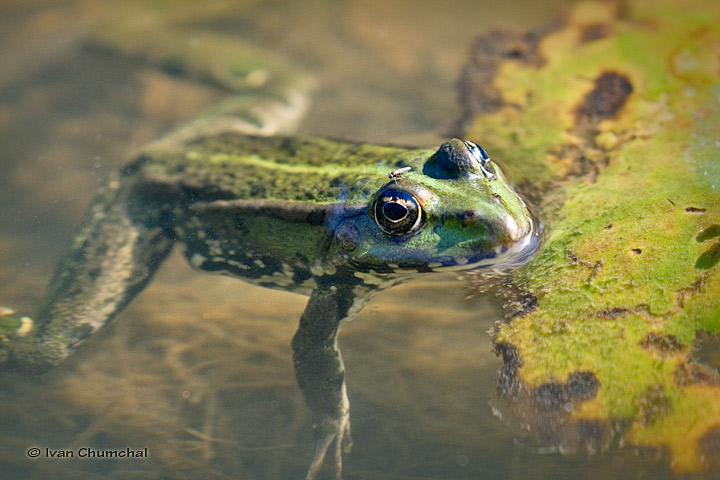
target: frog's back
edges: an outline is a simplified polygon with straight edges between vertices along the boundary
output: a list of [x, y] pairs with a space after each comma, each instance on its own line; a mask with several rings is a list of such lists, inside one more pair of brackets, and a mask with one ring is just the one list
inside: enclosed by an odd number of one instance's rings
[[161, 212], [166, 226], [184, 246], [187, 258], [193, 267], [240, 277], [263, 286], [308, 294], [314, 287], [313, 272], [322, 271], [332, 237], [332, 226], [328, 224], [329, 215], [340, 204], [364, 205], [378, 188], [388, 181], [388, 173], [400, 167], [422, 163], [431, 151], [311, 138], [259, 137], [236, 134], [225, 134], [192, 141], [174, 148], [150, 149], [125, 171], [132, 178], [137, 198], [146, 211]]
[[274, 137], [260, 137], [230, 133], [193, 141], [174, 148], [152, 149], [143, 154], [137, 164], [140, 168], [143, 182], [176, 188], [198, 200], [237, 200], [282, 202], [290, 209], [293, 203], [330, 204], [340, 201], [364, 201], [386, 181], [389, 172], [403, 166], [422, 163], [432, 151], [331, 140], [322, 138]]

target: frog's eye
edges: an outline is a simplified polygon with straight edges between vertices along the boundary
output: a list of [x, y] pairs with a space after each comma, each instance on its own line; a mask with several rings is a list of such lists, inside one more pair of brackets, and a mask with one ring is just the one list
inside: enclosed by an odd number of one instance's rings
[[373, 219], [382, 231], [389, 235], [395, 236], [399, 236], [414, 232], [422, 226], [423, 222], [423, 211], [417, 199], [410, 193], [406, 191], [398, 189], [388, 189], [379, 194], [372, 205], [371, 212]]

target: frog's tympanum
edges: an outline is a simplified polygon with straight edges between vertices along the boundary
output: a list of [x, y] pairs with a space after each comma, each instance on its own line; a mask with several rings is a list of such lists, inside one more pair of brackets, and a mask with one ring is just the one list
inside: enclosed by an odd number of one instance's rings
[[34, 322], [26, 317], [15, 336], [6, 342], [5, 367], [40, 372], [58, 363], [96, 331], [120, 312], [147, 284], [175, 243], [181, 244], [189, 264], [198, 269], [238, 277], [261, 286], [304, 294], [310, 297], [292, 344], [297, 382], [312, 413], [316, 444], [315, 453], [307, 478], [314, 478], [329, 450], [339, 479], [342, 452], [350, 447], [349, 411], [343, 362], [336, 342], [341, 323], [352, 319], [375, 293], [424, 273], [492, 266], [512, 266], [528, 258], [537, 245], [537, 230], [523, 200], [509, 186], [502, 171], [479, 145], [454, 139], [434, 150], [380, 146], [315, 138], [255, 136], [231, 131], [226, 120], [217, 128], [207, 128], [208, 120], [199, 131], [185, 128], [151, 145], [106, 186], [92, 207], [88, 218], [54, 277], [42, 307]]

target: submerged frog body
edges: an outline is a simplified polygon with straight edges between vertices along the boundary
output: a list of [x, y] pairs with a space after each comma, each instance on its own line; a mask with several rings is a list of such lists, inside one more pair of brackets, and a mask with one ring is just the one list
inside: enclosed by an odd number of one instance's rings
[[91, 209], [90, 216], [55, 277], [32, 333], [16, 339], [5, 364], [40, 371], [59, 362], [91, 334], [113, 318], [146, 284], [176, 242], [182, 245], [189, 263], [195, 268], [232, 275], [262, 286], [310, 295], [292, 344], [297, 380], [312, 414], [317, 449], [307, 478], [313, 478], [334, 442], [332, 453], [339, 477], [342, 446], [349, 447], [349, 406], [345, 388], [344, 369], [336, 338], [340, 324], [354, 317], [374, 293], [427, 272], [516, 264], [529, 257], [536, 245], [536, 230], [523, 200], [510, 188], [499, 168], [479, 145], [454, 139], [433, 150], [370, 145], [315, 138], [247, 136], [235, 132], [192, 138], [172, 147], [163, 144], [147, 150], [107, 186]]

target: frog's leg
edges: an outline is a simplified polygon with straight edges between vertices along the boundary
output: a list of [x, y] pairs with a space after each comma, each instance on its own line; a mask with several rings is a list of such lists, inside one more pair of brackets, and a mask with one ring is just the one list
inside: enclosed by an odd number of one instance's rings
[[331, 449], [337, 479], [341, 479], [342, 451], [349, 452], [351, 445], [349, 413], [349, 404], [346, 390], [344, 365], [337, 344], [337, 335], [341, 323], [354, 317], [371, 296], [371, 292], [366, 291], [359, 295], [357, 288], [353, 291], [352, 287], [339, 284], [318, 286], [312, 293], [307, 306], [301, 317], [299, 328], [292, 341], [296, 377], [306, 402], [312, 412], [315, 441], [315, 452], [306, 480], [313, 480], [321, 467], [326, 454]]
[[310, 105], [310, 96], [315, 87], [315, 81], [282, 58], [272, 53], [244, 41], [236, 35], [227, 35], [195, 29], [190, 34], [187, 29], [165, 24], [160, 26], [153, 22], [138, 22], [130, 16], [124, 20], [121, 16], [113, 19], [93, 34], [92, 43], [106, 51], [119, 53], [126, 57], [144, 61], [151, 65], [162, 66], [169, 73], [182, 73], [183, 78], [192, 78], [198, 83], [226, 90], [227, 97], [208, 109], [205, 113], [172, 131], [149, 145], [151, 149], [173, 147], [198, 139], [229, 132], [264, 136], [294, 133]]
[[60, 264], [49, 286], [36, 320], [25, 319], [23, 331], [7, 338], [0, 345], [0, 363], [3, 369], [41, 373], [62, 361], [83, 341], [115, 316], [144, 288], [159, 265], [169, 252], [174, 238], [160, 222], [162, 214], [155, 208], [148, 208], [138, 196], [132, 193], [133, 181], [114, 180], [101, 192], [91, 208], [86, 222], [75, 238], [69, 251]]

